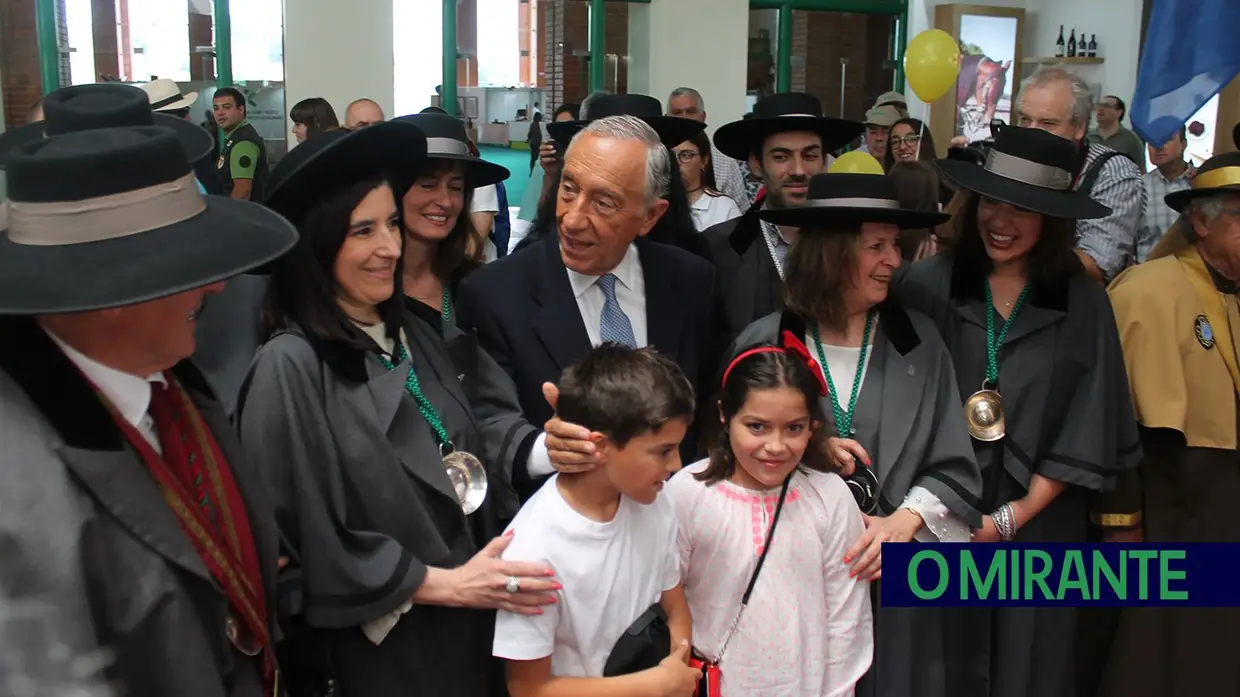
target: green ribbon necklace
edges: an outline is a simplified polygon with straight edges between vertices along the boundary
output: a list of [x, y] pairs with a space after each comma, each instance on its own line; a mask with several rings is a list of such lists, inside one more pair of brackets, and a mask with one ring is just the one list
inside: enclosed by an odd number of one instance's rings
[[871, 336], [876, 314], [871, 310], [867, 318], [855, 376], [847, 409], [843, 409], [838, 398], [838, 394], [833, 382], [826, 358], [817, 323], [812, 324], [812, 334], [816, 345], [820, 366], [829, 388], [832, 410], [838, 436], [846, 438], [856, 435], [853, 426], [853, 419], [855, 408], [864, 374]]
[[984, 388], [997, 386], [999, 374], [998, 363], [999, 350], [1005, 341], [1009, 329], [1012, 325], [1029, 292], [1029, 284], [1025, 285], [1013, 306], [1011, 311], [1002, 329], [996, 338], [995, 327], [997, 310], [995, 308], [990, 284], [987, 280], [986, 287], [987, 321], [987, 364]]
[[[420, 413], [435, 433], [442, 455], [446, 455], [452, 452], [453, 448], [446, 430], [440, 417], [434, 407], [421, 389], [415, 368], [410, 360], [411, 365], [405, 385], [406, 391], [414, 398]], [[403, 363], [409, 356], [403, 344], [398, 341], [399, 349], [397, 356], [397, 364]], [[394, 370], [396, 366], [381, 352], [378, 357], [381, 362], [388, 371]]]

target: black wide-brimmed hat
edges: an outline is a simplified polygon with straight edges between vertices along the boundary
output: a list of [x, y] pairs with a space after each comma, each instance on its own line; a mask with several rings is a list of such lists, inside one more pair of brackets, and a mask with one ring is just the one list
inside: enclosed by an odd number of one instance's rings
[[1001, 128], [992, 127], [995, 137], [982, 165], [955, 159], [940, 159], [935, 163], [942, 175], [957, 187], [1024, 209], [1063, 219], [1091, 219], [1104, 217], [1112, 213], [1110, 208], [1091, 199], [1087, 193], [1074, 190], [1073, 183], [1077, 162], [1076, 144], [1072, 141], [1037, 128], [1005, 126]]
[[816, 96], [800, 92], [786, 92], [772, 95], [756, 102], [750, 118], [726, 124], [718, 129], [714, 136], [714, 145], [721, 152], [729, 157], [744, 161], [748, 160], [750, 153], [759, 149], [766, 138], [777, 133], [798, 132], [813, 132], [820, 135], [824, 150], [831, 151], [849, 143], [864, 132], [865, 127], [862, 123], [823, 116], [822, 104]]
[[393, 177], [394, 193], [399, 200], [426, 162], [427, 140], [422, 131], [411, 123], [395, 120], [373, 125], [353, 132], [331, 131], [317, 135], [295, 148], [279, 162], [270, 175], [265, 205], [293, 222], [298, 222], [323, 198], [339, 188], [376, 176], [387, 175]]
[[105, 83], [66, 87], [48, 94], [44, 102], [44, 121], [25, 125], [0, 134], [0, 169], [6, 168], [9, 155], [16, 147], [48, 137], [87, 130], [132, 126], [157, 126], [169, 129], [174, 133], [181, 144], [185, 157], [192, 163], [212, 154], [216, 146], [214, 138], [201, 127], [184, 119], [153, 112], [147, 93], [139, 88], [117, 83]]
[[843, 173], [826, 173], [812, 176], [809, 181], [807, 200], [801, 206], [781, 209], [764, 209], [758, 212], [759, 217], [774, 224], [805, 228], [834, 223], [891, 223], [903, 229], [931, 228], [951, 219], [949, 214], [906, 209], [901, 207], [895, 182], [886, 175]]
[[1228, 192], [1240, 195], [1240, 152], [1230, 152], [1216, 155], [1203, 163], [1191, 181], [1191, 188], [1167, 194], [1164, 198], [1165, 204], [1178, 212], [1183, 212], [1187, 205], [1195, 198]]
[[208, 285], [237, 275], [279, 257], [296, 243], [298, 233], [287, 221], [257, 203], [199, 194], [191, 166], [176, 136], [165, 128], [147, 126], [94, 130], [43, 138], [14, 150], [9, 157], [7, 175], [9, 202], [0, 207], [0, 314], [29, 315], [88, 311], [141, 303]]
[[707, 124], [692, 119], [664, 115], [660, 100], [650, 96], [637, 94], [602, 95], [588, 105], [588, 120], [554, 122], [547, 125], [547, 130], [553, 139], [566, 148], [576, 134], [585, 128], [593, 121], [612, 116], [631, 116], [639, 118], [650, 126], [668, 148], [675, 148], [704, 130]]
[[426, 140], [426, 158], [433, 160], [450, 160], [464, 163], [467, 185], [476, 188], [499, 183], [509, 178], [511, 174], [507, 168], [474, 156], [470, 149], [470, 142], [464, 126], [460, 120], [444, 113], [425, 112], [399, 117], [394, 121], [410, 123], [416, 126], [424, 133]]

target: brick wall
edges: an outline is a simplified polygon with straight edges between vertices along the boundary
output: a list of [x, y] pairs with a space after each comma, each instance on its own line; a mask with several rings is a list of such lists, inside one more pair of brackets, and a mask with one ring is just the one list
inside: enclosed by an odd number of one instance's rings
[[3, 63], [4, 120], [7, 128], [25, 124], [28, 112], [41, 96], [41, 74], [39, 61], [34, 0], [4, 0], [0, 5], [0, 59]]
[[[116, 0], [91, 0], [91, 16], [92, 24], [94, 76], [98, 79], [120, 79], [120, 68], [118, 46]], [[191, 48], [194, 37], [192, 23], [190, 30]], [[208, 45], [210, 33], [210, 23], [208, 17]]]
[[606, 7], [605, 32], [605, 53], [607, 53], [604, 82], [610, 91], [619, 94], [627, 94], [628, 72], [628, 63], [626, 59], [628, 52], [629, 3], [608, 3]]
[[[580, 102], [589, 94], [589, 3], [583, 0], [540, 0], [539, 9], [543, 16], [543, 53], [540, 59], [543, 65], [540, 81], [546, 95], [543, 111], [548, 112], [567, 102]], [[622, 93], [627, 92], [628, 69], [627, 65], [629, 8], [627, 3], [608, 3], [606, 8], [604, 52], [614, 57], [607, 62], [604, 73], [609, 88]]]
[[845, 119], [860, 119], [879, 94], [892, 89], [892, 71], [885, 65], [890, 53], [893, 22], [890, 16], [810, 11], [793, 11], [793, 61], [792, 90], [810, 92], [821, 99], [826, 115], [839, 116], [841, 100], [841, 58], [847, 59], [843, 101]]
[[478, 86], [477, 17], [477, 5], [476, 0], [460, 0], [458, 4], [457, 31], [457, 48], [458, 52], [457, 81], [458, 86], [465, 87]]

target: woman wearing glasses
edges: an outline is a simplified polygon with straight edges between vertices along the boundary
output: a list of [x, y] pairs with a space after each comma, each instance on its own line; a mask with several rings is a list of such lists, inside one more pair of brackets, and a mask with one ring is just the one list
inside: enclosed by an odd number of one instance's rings
[[679, 171], [685, 190], [695, 228], [699, 232], [716, 224], [740, 217], [741, 211], [731, 198], [718, 191], [715, 180], [709, 139], [705, 132], [700, 132], [671, 150], [679, 166]]

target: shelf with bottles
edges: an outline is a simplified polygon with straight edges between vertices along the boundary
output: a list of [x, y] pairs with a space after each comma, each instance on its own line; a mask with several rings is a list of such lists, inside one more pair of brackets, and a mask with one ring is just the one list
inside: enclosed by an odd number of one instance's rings
[[1022, 58], [1022, 63], [1028, 64], [1049, 65], [1094, 65], [1104, 63], [1104, 57], [1068, 57], [1045, 56], [1041, 57], [1026, 57]]

